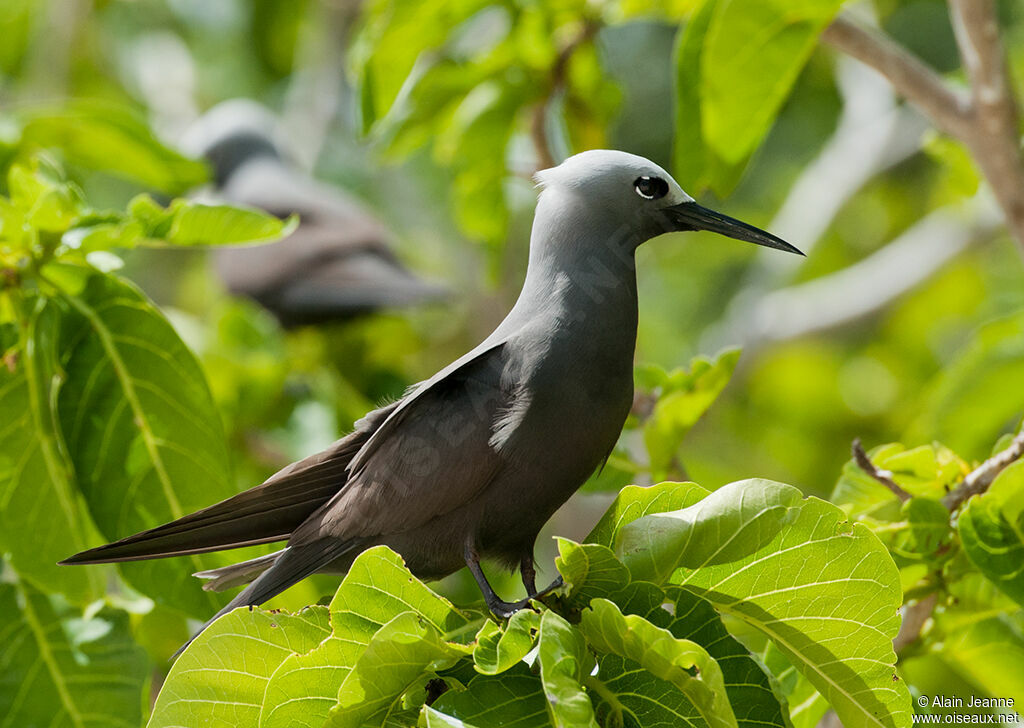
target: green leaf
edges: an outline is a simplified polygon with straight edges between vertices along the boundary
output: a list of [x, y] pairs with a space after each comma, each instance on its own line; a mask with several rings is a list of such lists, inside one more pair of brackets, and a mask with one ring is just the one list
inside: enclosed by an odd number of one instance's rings
[[614, 654], [637, 663], [650, 674], [675, 686], [692, 702], [708, 725], [724, 728], [736, 727], [737, 723], [728, 699], [721, 670], [717, 663], [703, 647], [689, 640], [676, 638], [670, 631], [657, 627], [638, 615], [624, 615], [613, 602], [598, 598], [592, 602], [589, 610], [584, 611], [581, 618], [580, 629], [593, 648], [600, 652]]
[[609, 547], [614, 547], [618, 532], [631, 522], [652, 513], [657, 513], [685, 508], [698, 502], [709, 492], [695, 483], [685, 483], [666, 482], [648, 486], [627, 486], [620, 491], [611, 505], [585, 540]]
[[504, 672], [523, 659], [533, 647], [540, 624], [540, 615], [529, 609], [523, 609], [513, 614], [507, 624], [503, 628], [493, 621], [486, 620], [477, 635], [473, 656], [476, 669], [481, 673], [493, 675]]
[[107, 608], [88, 618], [59, 618], [48, 598], [25, 584], [1, 583], [0, 589], [0, 704], [3, 708], [3, 724], [11, 726], [74, 726], [82, 728], [136, 728], [142, 720], [143, 689], [147, 682], [147, 663], [144, 652], [132, 642], [127, 626], [128, 614]]
[[[690, 640], [704, 647], [717, 662], [721, 670], [726, 691], [739, 726], [746, 728], [782, 727], [786, 724], [770, 673], [726, 629], [720, 617], [708, 601], [680, 587], [672, 586], [661, 588], [647, 582], [633, 582], [615, 599], [616, 603], [623, 613], [639, 615], [654, 625], [668, 630], [676, 638]], [[651, 711], [642, 723], [658, 723], [656, 716], [663, 715], [661, 722], [674, 722], [673, 713], [680, 710], [681, 701], [675, 696], [667, 701], [663, 688], [635, 676], [636, 685], [629, 687], [628, 692], [618, 694], [615, 700], [631, 711]], [[613, 667], [607, 657], [602, 660], [599, 674], [606, 680]], [[631, 679], [628, 675], [617, 680], [619, 691], [629, 685]], [[693, 713], [696, 709], [688, 703], [683, 712]]]
[[708, 144], [727, 163], [737, 163], [750, 155], [765, 136], [816, 44], [818, 36], [839, 9], [842, 0], [719, 0], [702, 47], [700, 88], [702, 127]]
[[475, 728], [475, 726], [448, 715], [442, 713], [430, 706], [426, 706], [421, 714], [419, 724], [420, 728]]
[[675, 128], [673, 139], [673, 173], [677, 181], [692, 194], [710, 186], [722, 195], [735, 185], [745, 164], [745, 160], [732, 164], [725, 163], [706, 142], [702, 125], [702, 112], [700, 92], [703, 70], [702, 53], [710, 23], [723, 0], [703, 0], [685, 25], [677, 33], [673, 52]]
[[337, 704], [331, 710], [326, 725], [335, 728], [357, 728], [366, 723], [381, 724], [391, 711], [397, 699], [425, 674], [449, 667], [461, 657], [472, 652], [469, 647], [446, 642], [436, 628], [422, 616], [414, 612], [406, 612], [394, 618], [379, 629], [345, 678], [339, 690]]
[[440, 48], [457, 25], [471, 16], [486, 4], [480, 0], [445, 0], [427, 5], [409, 0], [373, 0], [365, 5], [361, 12], [362, 23], [351, 53], [352, 65], [356, 73], [360, 90], [364, 129], [368, 129], [390, 110], [418, 60], [426, 50]]
[[828, 704], [807, 678], [796, 669], [774, 643], [768, 641], [763, 657], [764, 663], [776, 680], [780, 690], [786, 697], [789, 708], [789, 717], [793, 728], [815, 728], [828, 710]]
[[119, 175], [169, 194], [179, 194], [206, 181], [207, 173], [203, 163], [188, 159], [157, 140], [143, 118], [127, 109], [93, 102], [76, 102], [59, 108], [43, 108], [31, 109], [20, 114], [22, 121], [20, 144], [27, 149], [40, 148], [60, 149], [67, 160], [74, 164]]
[[557, 538], [559, 553], [555, 566], [569, 587], [568, 600], [577, 606], [585, 606], [596, 597], [611, 597], [623, 589], [630, 582], [630, 572], [608, 547], [597, 544], [578, 544], [567, 539]]
[[[897, 568], [883, 546], [865, 526], [849, 523], [838, 507], [810, 497], [801, 504], [795, 518], [754, 551], [728, 562], [707, 564], [696, 570], [682, 570], [672, 579], [711, 602], [720, 613], [739, 620], [769, 638], [828, 701], [846, 727], [909, 725], [911, 709], [907, 687], [895, 674], [892, 641], [898, 630], [902, 596]], [[737, 533], [745, 529], [745, 521], [732, 525]], [[747, 517], [756, 519], [761, 512], [754, 510]]]
[[140, 195], [129, 203], [129, 214], [141, 227], [142, 243], [149, 245], [198, 246], [241, 244], [272, 241], [289, 235], [298, 226], [298, 219], [295, 214], [283, 221], [266, 212], [253, 208], [219, 205], [207, 205], [181, 199], [174, 200], [167, 209], [161, 208], [149, 195]]
[[[79, 294], [63, 288], [58, 295], [77, 315], [63, 331], [62, 358], [67, 377], [57, 396], [61, 425], [81, 490], [96, 523], [105, 538], [112, 540], [160, 525], [235, 493], [222, 425], [197, 361], [162, 314], [133, 286], [110, 275], [85, 273], [85, 287]], [[201, 590], [190, 573], [223, 563], [222, 557], [192, 557], [131, 563], [120, 566], [126, 579], [142, 593], [192, 616], [205, 619], [225, 601], [223, 596]]]
[[538, 659], [543, 687], [550, 719], [556, 728], [597, 728], [592, 702], [581, 684], [593, 668], [594, 660], [581, 633], [554, 612], [544, 611], [541, 620]]
[[952, 359], [944, 365], [927, 388], [918, 416], [909, 428], [903, 439], [908, 442], [925, 442], [935, 439], [943, 442], [969, 459], [979, 459], [988, 454], [992, 444], [1005, 429], [1007, 423], [1019, 419], [1024, 408], [1024, 389], [1016, 385], [1024, 378], [1024, 311], [985, 324], [973, 333], [968, 342]]
[[940, 501], [925, 497], [913, 497], [903, 505], [902, 512], [908, 523], [909, 527], [903, 538], [899, 539], [894, 549], [903, 556], [918, 556], [930, 559], [949, 547], [952, 541], [953, 533], [950, 521], [950, 513]]
[[314, 605], [296, 614], [240, 608], [228, 613], [205, 629], [174, 663], [155, 703], [147, 728], [170, 728], [174, 726], [208, 726], [212, 728], [228, 728], [259, 725], [262, 704], [268, 682], [275, 671], [287, 657], [309, 651], [329, 635], [328, 609]]
[[83, 508], [75, 485], [73, 469], [62, 444], [54, 406], [55, 388], [61, 374], [57, 364], [57, 338], [64, 323], [60, 308], [56, 304], [39, 300], [28, 317], [24, 346], [20, 350], [15, 369], [0, 365], [0, 436], [0, 549], [7, 553], [11, 564], [23, 579], [51, 593], [61, 593], [76, 605], [91, 602], [103, 594], [107, 567], [84, 569], [58, 566], [58, 561], [89, 546], [89, 517]]
[[678, 369], [668, 374], [651, 415], [644, 425], [644, 439], [650, 458], [651, 471], [655, 478], [661, 478], [668, 472], [682, 440], [686, 434], [715, 401], [730, 379], [740, 356], [740, 349], [732, 349], [719, 354], [713, 362], [703, 357], [693, 358], [689, 370]]
[[982, 693], [992, 697], [1014, 700], [1015, 708], [1024, 702], [1024, 672], [1020, 669], [1024, 662], [1024, 623], [1019, 614], [1015, 616], [1001, 615], [975, 621], [966, 627], [955, 631], [941, 642], [940, 653], [944, 660]]
[[541, 680], [530, 672], [524, 664], [520, 664], [498, 676], [478, 675], [468, 682], [465, 690], [450, 690], [442, 695], [433, 703], [432, 708], [450, 718], [462, 722], [467, 726], [474, 725], [483, 727], [498, 726], [505, 728], [550, 728], [552, 723], [548, 716], [546, 700]]
[[795, 510], [801, 500], [801, 493], [791, 486], [760, 479], [751, 479], [729, 484], [709, 494], [698, 503], [677, 511], [653, 514], [621, 527], [617, 539], [616, 550], [635, 579], [661, 583], [679, 566], [695, 569], [736, 561], [756, 551], [772, 540], [795, 516]]
[[1017, 462], [1005, 469], [993, 482], [986, 493], [970, 499], [959, 519], [958, 526], [964, 550], [971, 561], [991, 581], [1019, 604], [1024, 605], [1024, 505], [1024, 462]]
[[[915, 496], [939, 498], [968, 472], [966, 464], [952, 451], [938, 443], [907, 449], [898, 442], [874, 447], [868, 454], [873, 464], [883, 470], [891, 472], [894, 480], [905, 490]], [[841, 506], [857, 519], [895, 521], [904, 517], [899, 500], [891, 491], [865, 472], [851, 459], [844, 465], [841, 476], [830, 497], [833, 502]]]
[[380, 629], [396, 617], [410, 611], [417, 615], [448, 642], [467, 642], [473, 638], [479, 622], [453, 607], [451, 603], [434, 593], [408, 571], [399, 555], [384, 546], [378, 546], [361, 553], [353, 563], [330, 604], [331, 633], [316, 648], [285, 658], [272, 676], [263, 696], [260, 728], [274, 728], [295, 725], [297, 721], [306, 720], [319, 726], [327, 719], [330, 709], [338, 700], [341, 687]]

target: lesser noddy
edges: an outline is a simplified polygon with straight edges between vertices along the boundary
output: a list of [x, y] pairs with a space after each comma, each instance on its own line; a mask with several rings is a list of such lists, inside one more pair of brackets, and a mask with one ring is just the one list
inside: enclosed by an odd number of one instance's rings
[[204, 156], [212, 165], [217, 194], [226, 201], [258, 207], [283, 219], [296, 212], [299, 216], [299, 228], [285, 240], [257, 247], [219, 248], [212, 254], [217, 274], [231, 293], [252, 298], [275, 315], [285, 327], [348, 319], [384, 308], [412, 305], [437, 299], [447, 294], [443, 287], [414, 275], [399, 261], [392, 249], [394, 235], [363, 205], [343, 190], [315, 180], [290, 162], [286, 143], [279, 138], [277, 121], [268, 109], [246, 99], [234, 99], [214, 107], [188, 130], [182, 144], [188, 151]]
[[[237, 607], [258, 605], [315, 572], [342, 573], [365, 548], [383, 543], [398, 552], [416, 577], [436, 580], [468, 565], [492, 613], [505, 618], [537, 596], [533, 557], [534, 542], [542, 526], [611, 453], [633, 401], [633, 365], [638, 313], [634, 252], [640, 244], [665, 232], [704, 230], [796, 254], [797, 248], [762, 230], [697, 204], [662, 168], [644, 158], [617, 151], [585, 151], [537, 175], [540, 191], [532, 232], [527, 277], [516, 304], [495, 331], [470, 352], [412, 388], [399, 400], [369, 413], [330, 448], [286, 467], [261, 485], [168, 524], [75, 555], [62, 563], [114, 562], [206, 552], [265, 542], [288, 541], [282, 551], [196, 575], [210, 580], [203, 588], [218, 590], [249, 583], [215, 618]], [[490, 558], [521, 572], [528, 599], [509, 603], [497, 597], [480, 568], [480, 558]]]

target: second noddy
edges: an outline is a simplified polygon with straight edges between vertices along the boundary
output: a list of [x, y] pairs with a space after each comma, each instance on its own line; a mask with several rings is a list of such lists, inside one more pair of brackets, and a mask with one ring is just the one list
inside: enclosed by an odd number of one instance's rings
[[[288, 466], [257, 487], [170, 523], [76, 555], [62, 563], [94, 563], [136, 560], [205, 552], [267, 542], [288, 541], [283, 550], [249, 561], [198, 574], [215, 591], [251, 582], [209, 622], [236, 607], [258, 605], [315, 572], [344, 573], [362, 550], [383, 543], [398, 552], [416, 577], [437, 580], [467, 565], [475, 578], [492, 613], [505, 618], [538, 594], [533, 561], [534, 542], [543, 524], [608, 457], [618, 438], [633, 399], [633, 366], [638, 310], [634, 252], [640, 244], [665, 232], [703, 230], [797, 254], [798, 249], [767, 232], [698, 205], [662, 168], [644, 158], [622, 152], [598, 150], [581, 153], [536, 176], [541, 189], [532, 230], [527, 276], [518, 300], [503, 322], [481, 344], [430, 378], [413, 386], [400, 400], [369, 413], [349, 433], [326, 450]], [[520, 572], [529, 598], [518, 602], [504, 602], [492, 589], [480, 567], [480, 558], [492, 559]]]

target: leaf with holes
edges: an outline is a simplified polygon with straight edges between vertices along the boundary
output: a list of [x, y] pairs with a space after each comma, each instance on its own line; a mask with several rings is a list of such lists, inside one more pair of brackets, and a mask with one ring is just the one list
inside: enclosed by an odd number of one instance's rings
[[409, 572], [399, 555], [383, 545], [366, 550], [356, 558], [331, 602], [330, 611], [331, 633], [314, 649], [287, 657], [274, 672], [264, 694], [259, 724], [260, 728], [283, 728], [304, 720], [319, 726], [328, 718], [329, 711], [339, 698], [339, 691], [379, 630], [397, 616], [406, 613], [414, 614], [446, 641], [465, 643], [472, 639], [484, 617], [473, 619], [433, 592]]
[[258, 726], [264, 694], [271, 676], [287, 657], [310, 651], [329, 635], [328, 609], [315, 605], [296, 614], [239, 608], [223, 616], [203, 631], [173, 665], [154, 706], [147, 728], [169, 728], [174, 726]]
[[[902, 595], [896, 566], [882, 544], [864, 525], [850, 524], [838, 507], [810, 497], [800, 504], [795, 518], [776, 530], [774, 536], [748, 553], [737, 552], [733, 561], [710, 561], [696, 569], [681, 568], [671, 579], [712, 603], [718, 611], [766, 635], [829, 702], [845, 726], [909, 726], [911, 710], [908, 688], [896, 675], [892, 641], [898, 630]], [[734, 534], [742, 534], [749, 525], [762, 537], [767, 531], [756, 525], [761, 511], [750, 511], [734, 522]], [[680, 521], [680, 530], [693, 528], [689, 521]], [[780, 490], [779, 497], [785, 499], [788, 491]], [[745, 510], [737, 503], [737, 515]]]

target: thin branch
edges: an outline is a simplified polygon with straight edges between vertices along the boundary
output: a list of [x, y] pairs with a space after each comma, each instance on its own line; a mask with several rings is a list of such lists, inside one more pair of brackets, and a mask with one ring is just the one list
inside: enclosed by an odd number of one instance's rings
[[1009, 227], [1019, 243], [1024, 246], [1024, 161], [1021, 154], [1018, 126], [1018, 111], [1011, 84], [1000, 36], [994, 0], [949, 0], [951, 18], [962, 61], [970, 81], [971, 90], [972, 122], [962, 140], [970, 149], [995, 193], [1006, 216]]
[[902, 503], [910, 499], [911, 495], [893, 480], [893, 475], [891, 471], [879, 469], [870, 459], [864, 449], [858, 437], [853, 441], [851, 449], [854, 461], [867, 474], [890, 490]]
[[599, 22], [587, 18], [583, 23], [579, 30], [560, 50], [551, 68], [548, 91], [533, 109], [530, 125], [530, 133], [537, 156], [538, 169], [553, 168], [557, 163], [547, 131], [547, 110], [552, 99], [565, 84], [569, 63], [576, 50], [594, 37], [601, 27]]
[[890, 81], [897, 92], [923, 111], [941, 130], [959, 138], [965, 134], [970, 122], [970, 102], [964, 95], [949, 87], [938, 73], [884, 34], [841, 15], [824, 32], [822, 37], [826, 42], [878, 71]]
[[923, 597], [916, 602], [905, 607], [899, 632], [893, 641], [894, 651], [898, 654], [917, 641], [924, 626], [931, 617], [938, 600], [938, 594], [934, 592]]
[[1024, 430], [1016, 436], [1008, 447], [987, 460], [966, 476], [962, 482], [942, 499], [943, 504], [951, 511], [955, 511], [961, 505], [974, 495], [984, 493], [995, 479], [1004, 469], [1024, 455]]
[[730, 340], [740, 339], [747, 350], [775, 342], [790, 340], [855, 323], [882, 310], [900, 297], [919, 286], [972, 245], [991, 239], [1003, 228], [998, 208], [991, 199], [982, 197], [962, 205], [953, 205], [933, 211], [876, 252], [856, 263], [830, 274], [768, 293], [745, 309], [745, 319], [728, 331]]

